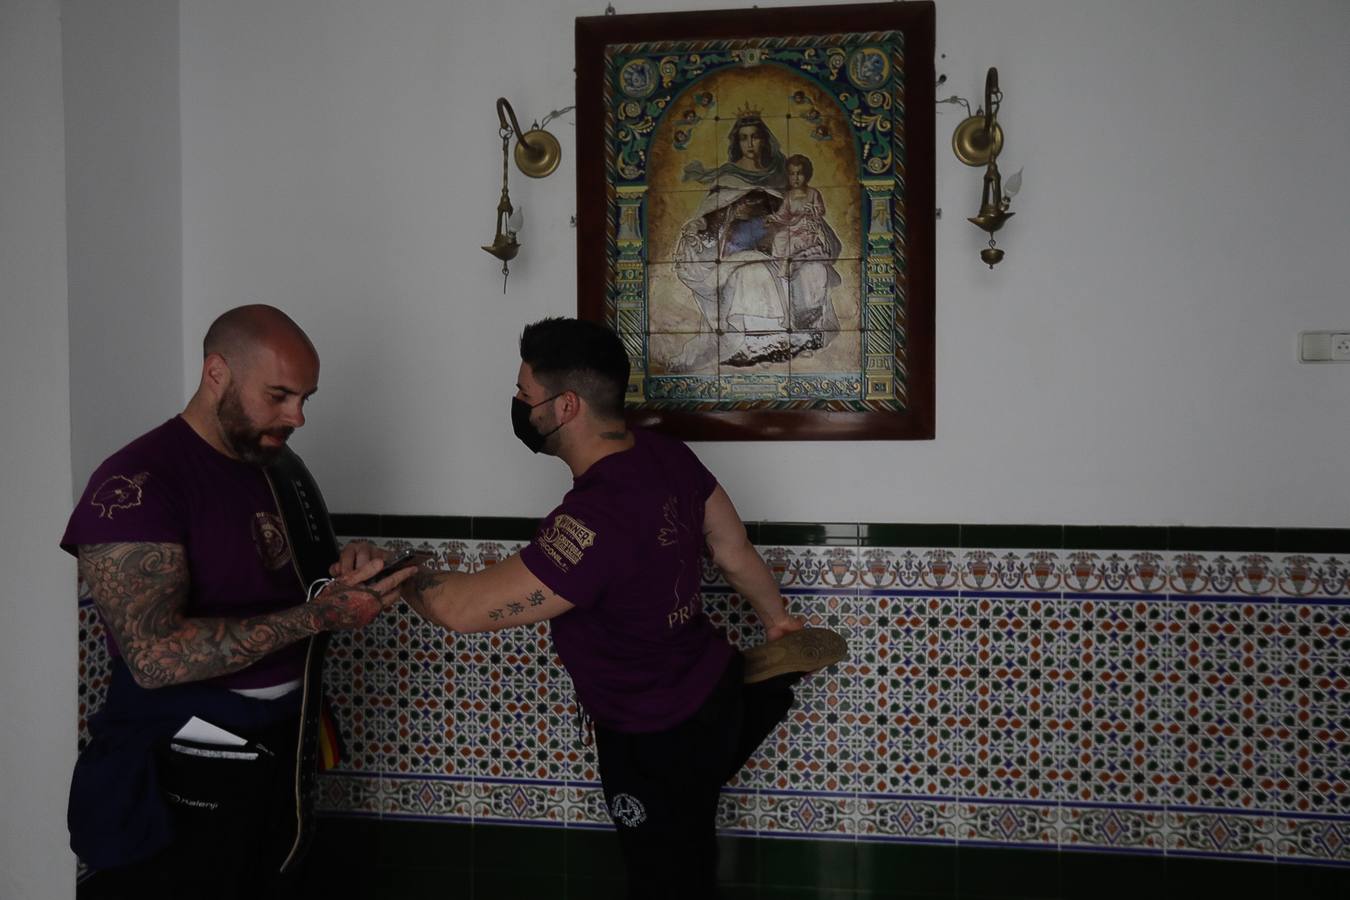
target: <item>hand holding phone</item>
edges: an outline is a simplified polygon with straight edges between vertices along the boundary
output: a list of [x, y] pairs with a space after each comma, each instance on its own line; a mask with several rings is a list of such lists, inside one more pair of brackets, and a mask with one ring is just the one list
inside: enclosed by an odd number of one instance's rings
[[414, 552], [410, 551], [390, 560], [386, 561], [384, 566], [377, 574], [361, 583], [363, 587], [368, 587], [405, 568], [421, 566], [432, 558], [432, 554], [425, 552]]

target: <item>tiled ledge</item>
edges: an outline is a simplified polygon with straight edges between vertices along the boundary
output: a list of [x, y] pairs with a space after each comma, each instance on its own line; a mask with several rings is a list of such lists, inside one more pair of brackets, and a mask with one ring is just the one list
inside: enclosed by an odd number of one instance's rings
[[[977, 596], [981, 593], [1154, 600], [1251, 598], [1259, 603], [1284, 598], [1340, 604], [1350, 600], [1350, 530], [1336, 529], [954, 525], [852, 523], [813, 524], [762, 522], [746, 524], [751, 538], [774, 573], [785, 595], [864, 592], [882, 596], [889, 592]], [[365, 537], [391, 544], [418, 542], [422, 548], [442, 551], [449, 567], [471, 571], [502, 558], [533, 537], [539, 520], [516, 518], [335, 515], [338, 534]], [[722, 585], [717, 571], [704, 572], [707, 587]]]
[[[1197, 527], [1191, 526], [992, 525], [986, 524], [746, 522], [750, 539], [755, 545], [977, 548], [1187, 551], [1200, 552], [1252, 552], [1350, 555], [1350, 529]], [[425, 539], [450, 539], [526, 541], [533, 537], [539, 519], [511, 517], [417, 516], [342, 513], [333, 515], [334, 529], [340, 534], [390, 538], [414, 536]]]

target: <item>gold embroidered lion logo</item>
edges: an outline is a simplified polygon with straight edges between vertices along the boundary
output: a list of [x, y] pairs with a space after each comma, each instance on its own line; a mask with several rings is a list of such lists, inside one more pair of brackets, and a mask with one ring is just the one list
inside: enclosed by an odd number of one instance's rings
[[119, 475], [112, 476], [101, 483], [91, 496], [90, 504], [100, 510], [99, 517], [112, 520], [115, 509], [130, 509], [140, 506], [143, 500], [143, 492], [142, 487], [149, 477], [149, 472], [142, 472], [130, 477]]
[[269, 569], [276, 570], [287, 564], [291, 559], [290, 548], [286, 538], [282, 521], [277, 514], [269, 512], [256, 512], [253, 523], [253, 539], [260, 557]]

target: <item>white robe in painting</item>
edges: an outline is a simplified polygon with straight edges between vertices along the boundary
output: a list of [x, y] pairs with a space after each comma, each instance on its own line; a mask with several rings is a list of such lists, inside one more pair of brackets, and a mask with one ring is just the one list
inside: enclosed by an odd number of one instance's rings
[[834, 264], [842, 248], [836, 233], [822, 220], [822, 246], [803, 258], [776, 259], [772, 252], [774, 224], [768, 220], [782, 205], [785, 188], [781, 154], [776, 154], [775, 165], [758, 172], [728, 163], [706, 174], [697, 163], [689, 167], [690, 177], [713, 182], [695, 214], [684, 225], [674, 253], [676, 276], [690, 291], [701, 313], [700, 332], [689, 339], [668, 368], [672, 373], [702, 371], [715, 361], [724, 366], [748, 367], [767, 362], [784, 362], [800, 353], [823, 348], [838, 330], [838, 319], [829, 293], [841, 281]]

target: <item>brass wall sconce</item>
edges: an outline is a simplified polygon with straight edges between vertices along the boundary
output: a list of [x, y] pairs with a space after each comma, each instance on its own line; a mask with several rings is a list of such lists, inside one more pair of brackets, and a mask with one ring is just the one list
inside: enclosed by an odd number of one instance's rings
[[[531, 178], [543, 178], [555, 171], [561, 159], [561, 146], [554, 136], [536, 123], [529, 132], [522, 132], [513, 109], [504, 96], [496, 101], [503, 158], [503, 178], [501, 195], [496, 208], [495, 234], [492, 243], [481, 248], [502, 261], [503, 293], [506, 293], [506, 281], [509, 274], [508, 262], [518, 254], [520, 245], [516, 237], [522, 223], [520, 215], [511, 203], [508, 190], [508, 177], [511, 137], [516, 137], [514, 156], [516, 164], [522, 173]], [[558, 110], [545, 117], [544, 124], [555, 116], [567, 110]]]
[[[953, 152], [961, 162], [969, 166], [986, 166], [979, 212], [967, 220], [989, 234], [988, 246], [979, 253], [981, 258], [991, 269], [1004, 258], [1004, 251], [997, 247], [994, 235], [1014, 213], [1009, 210], [1011, 199], [1021, 186], [1021, 170], [1010, 178], [1005, 192], [997, 159], [1003, 147], [1004, 135], [997, 118], [1003, 95], [999, 87], [997, 69], [991, 66], [986, 73], [984, 106], [957, 125], [952, 140]], [[969, 113], [969, 104], [957, 96], [941, 102], [960, 102], [965, 104]]]

